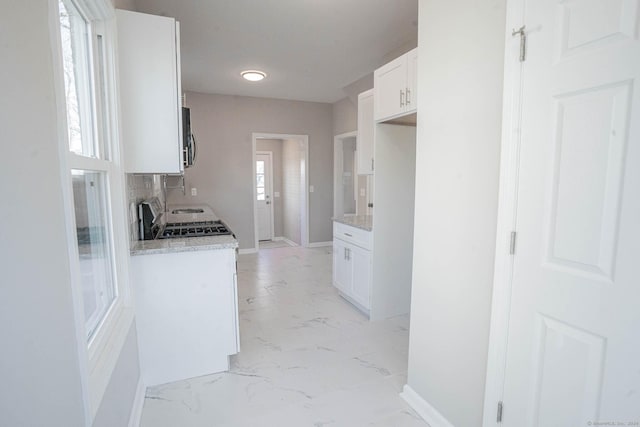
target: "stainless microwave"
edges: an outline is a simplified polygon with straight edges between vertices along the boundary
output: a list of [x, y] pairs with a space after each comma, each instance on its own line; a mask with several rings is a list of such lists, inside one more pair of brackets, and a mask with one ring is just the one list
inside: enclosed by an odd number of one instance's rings
[[183, 163], [185, 168], [187, 168], [194, 165], [195, 163], [197, 152], [196, 144], [196, 140], [192, 130], [190, 118], [190, 109], [186, 107], [182, 107], [182, 117], [183, 139]]

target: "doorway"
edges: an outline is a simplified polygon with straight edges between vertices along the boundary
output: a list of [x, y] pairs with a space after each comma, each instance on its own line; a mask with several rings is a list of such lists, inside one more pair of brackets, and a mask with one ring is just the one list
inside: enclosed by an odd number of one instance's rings
[[268, 241], [273, 240], [274, 234], [274, 205], [272, 202], [272, 196], [275, 196], [272, 190], [273, 186], [273, 153], [270, 151], [256, 151], [256, 170], [256, 201], [257, 207], [258, 241]]
[[253, 194], [254, 216], [254, 250], [258, 251], [262, 248], [274, 247], [271, 242], [284, 242], [291, 246], [300, 246], [307, 247], [309, 243], [308, 158], [308, 135], [252, 133], [253, 173], [254, 190]]
[[373, 175], [358, 175], [357, 157], [357, 131], [353, 131], [334, 136], [334, 217], [358, 215], [373, 215]]

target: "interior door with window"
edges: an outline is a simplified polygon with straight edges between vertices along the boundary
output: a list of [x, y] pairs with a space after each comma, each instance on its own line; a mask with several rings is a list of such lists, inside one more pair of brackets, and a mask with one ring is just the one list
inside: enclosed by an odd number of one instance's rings
[[258, 240], [262, 241], [267, 240], [272, 240], [273, 236], [273, 206], [271, 197], [272, 169], [272, 156], [270, 152], [260, 152], [256, 154], [256, 184], [257, 206]]
[[640, 419], [640, 45], [638, 41], [638, 0], [525, 1], [526, 58], [522, 64], [520, 141], [516, 225], [517, 238], [514, 257], [505, 373], [503, 424], [510, 426], [547, 426], [636, 425]]

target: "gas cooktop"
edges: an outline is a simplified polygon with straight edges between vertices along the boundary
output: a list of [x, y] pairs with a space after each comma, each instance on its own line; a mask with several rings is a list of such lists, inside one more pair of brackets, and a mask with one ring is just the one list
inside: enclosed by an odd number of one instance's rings
[[162, 231], [157, 238], [162, 239], [192, 237], [219, 236], [220, 235], [232, 235], [232, 233], [222, 221], [218, 220], [216, 221], [201, 221], [182, 223], [167, 223]]

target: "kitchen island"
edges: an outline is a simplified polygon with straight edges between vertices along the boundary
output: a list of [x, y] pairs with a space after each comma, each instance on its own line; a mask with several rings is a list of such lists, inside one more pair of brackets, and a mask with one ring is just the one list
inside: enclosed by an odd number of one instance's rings
[[194, 237], [140, 241], [134, 242], [131, 249], [131, 281], [134, 292], [141, 372], [146, 387], [229, 370], [229, 356], [239, 351], [239, 334], [236, 261], [237, 240], [231, 235], [219, 236]]

